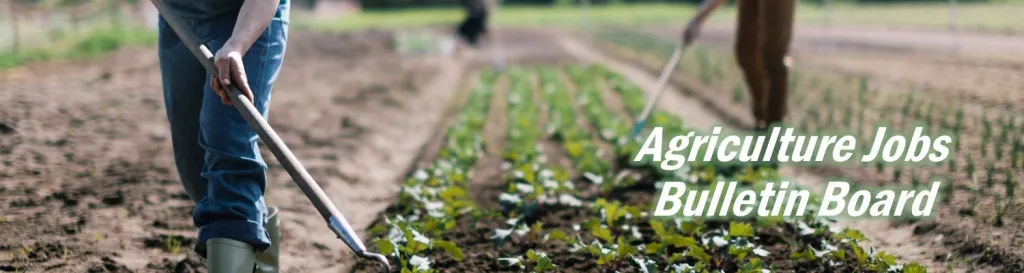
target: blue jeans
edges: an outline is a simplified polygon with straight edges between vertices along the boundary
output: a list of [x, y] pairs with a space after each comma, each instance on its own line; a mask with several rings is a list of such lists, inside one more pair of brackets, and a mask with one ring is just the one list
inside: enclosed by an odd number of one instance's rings
[[[267, 208], [263, 197], [266, 191], [266, 166], [257, 147], [258, 136], [233, 106], [223, 104], [210, 87], [210, 75], [162, 18], [159, 24], [158, 49], [165, 105], [170, 126], [174, 157], [179, 176], [187, 193], [195, 203], [192, 220], [199, 230], [195, 252], [205, 257], [205, 242], [212, 238], [226, 238], [246, 242], [262, 252], [272, 244], [265, 228]], [[287, 37], [289, 3], [283, 2], [268, 27], [243, 56], [243, 62], [254, 97], [254, 106], [266, 119], [273, 84], [281, 68]], [[238, 9], [210, 18], [181, 17], [193, 34], [215, 54], [231, 36], [238, 13]]]

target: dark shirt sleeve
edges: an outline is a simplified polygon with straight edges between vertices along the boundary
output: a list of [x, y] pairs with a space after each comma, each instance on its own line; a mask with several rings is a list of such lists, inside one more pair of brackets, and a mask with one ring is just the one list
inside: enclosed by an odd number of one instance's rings
[[478, 17], [485, 16], [487, 11], [486, 9], [485, 0], [459, 0], [464, 7], [467, 13], [471, 17]]

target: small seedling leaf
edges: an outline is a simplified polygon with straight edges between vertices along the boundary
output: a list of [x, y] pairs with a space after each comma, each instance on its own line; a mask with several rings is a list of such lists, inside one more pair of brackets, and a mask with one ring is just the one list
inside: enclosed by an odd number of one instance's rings
[[377, 238], [373, 240], [374, 245], [376, 246], [379, 252], [384, 254], [386, 255], [390, 255], [395, 252], [396, 247], [394, 243], [390, 240], [383, 238]]
[[603, 226], [599, 225], [594, 225], [592, 228], [591, 233], [592, 231], [593, 236], [601, 239], [606, 242], [612, 242], [612, 236], [611, 231]]
[[814, 261], [816, 258], [812, 250], [808, 245], [803, 251], [793, 252], [790, 256], [791, 259], [801, 261]]
[[435, 246], [440, 247], [447, 253], [453, 257], [457, 261], [462, 261], [464, 257], [464, 254], [461, 248], [459, 247], [453, 242], [441, 240], [435, 240], [433, 243]]
[[660, 238], [664, 238], [666, 234], [666, 232], [663, 225], [660, 221], [651, 219], [649, 223], [656, 235]]
[[735, 222], [730, 222], [729, 229], [729, 236], [734, 237], [753, 237], [754, 233], [753, 229], [749, 223]]

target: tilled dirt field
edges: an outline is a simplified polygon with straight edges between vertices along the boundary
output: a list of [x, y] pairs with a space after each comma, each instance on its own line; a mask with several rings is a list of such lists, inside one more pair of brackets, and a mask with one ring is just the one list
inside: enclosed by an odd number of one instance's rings
[[[155, 52], [151, 49], [125, 49], [102, 61], [83, 63], [43, 63], [0, 74], [0, 190], [0, 272], [202, 272], [201, 262], [191, 251], [195, 235], [190, 219], [191, 205], [176, 179], [160, 94]], [[490, 52], [485, 51], [452, 61], [443, 57], [400, 58], [390, 53], [388, 34], [376, 32], [337, 36], [297, 32], [292, 35], [284, 71], [275, 91], [270, 122], [357, 229], [367, 228], [398, 195], [398, 184], [416, 162], [420, 167], [432, 161], [443, 142], [443, 130], [469, 88], [460, 81], [474, 77], [473, 68], [489, 65]], [[282, 251], [285, 272], [338, 272], [355, 264], [347, 248], [331, 234], [302, 194], [269, 155], [271, 169], [269, 204], [282, 207], [285, 242]], [[512, 30], [502, 33], [510, 57], [515, 64], [561, 63], [575, 59], [602, 63], [647, 89], [653, 85], [654, 65], [615, 61], [573, 40], [557, 39], [550, 33]], [[500, 166], [507, 120], [493, 114], [483, 131], [488, 153], [482, 156], [469, 179], [472, 199], [478, 203], [494, 207], [504, 187]], [[702, 101], [675, 92], [665, 96], [659, 106], [701, 129], [730, 120], [745, 120], [742, 109], [708, 111]], [[878, 247], [901, 256], [901, 262], [916, 261], [928, 265], [931, 272], [943, 272], [943, 265], [933, 260], [964, 244], [928, 244], [942, 233], [914, 239], [887, 238]], [[466, 233], [462, 242], [481, 247], [464, 249], [480, 261], [493, 261], [498, 256], [484, 248], [486, 241], [472, 243], [491, 234]], [[853, 224], [871, 238], [906, 231], [913, 228]], [[552, 142], [543, 148], [555, 164], [572, 165]], [[495, 95], [490, 113], [504, 113], [504, 95]], [[467, 266], [486, 272], [493, 264], [460, 265], [443, 261], [434, 266]], [[585, 266], [577, 256], [562, 256], [559, 264]], [[586, 215], [547, 215], [552, 219], [578, 219]], [[965, 243], [972, 240], [954, 232], [942, 232]], [[964, 232], [963, 228], [941, 224], [931, 232], [950, 228]], [[508, 82], [498, 82], [497, 93], [505, 92]], [[817, 173], [804, 181], [823, 181]], [[678, 89], [693, 84], [676, 81]], [[577, 267], [572, 270], [587, 272], [594, 268]], [[608, 105], [616, 105], [617, 98], [608, 97]], [[989, 252], [981, 251], [961, 255], [980, 255]], [[641, 198], [631, 202], [651, 203]]]
[[[0, 74], [0, 232], [0, 272], [199, 272], [202, 262], [191, 252], [196, 236], [191, 221], [191, 203], [176, 179], [162, 99], [156, 53], [152, 48], [123, 49], [101, 60], [89, 62], [35, 64]], [[387, 31], [338, 36], [293, 31], [284, 69], [275, 88], [269, 121], [355, 227], [364, 227], [396, 194], [392, 183], [405, 172], [441, 117], [462, 76], [463, 64], [441, 57], [400, 58], [391, 53], [391, 38]], [[282, 261], [285, 272], [323, 272], [345, 267], [351, 253], [333, 234], [269, 152], [264, 151], [271, 169], [267, 203], [282, 208], [283, 232]]]

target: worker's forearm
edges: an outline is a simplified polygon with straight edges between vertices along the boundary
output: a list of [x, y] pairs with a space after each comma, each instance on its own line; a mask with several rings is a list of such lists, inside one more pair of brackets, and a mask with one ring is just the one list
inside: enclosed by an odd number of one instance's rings
[[260, 36], [273, 18], [277, 10], [279, 0], [246, 0], [241, 7], [231, 38], [223, 45], [226, 47], [238, 49], [244, 54], [249, 48]]
[[694, 21], [703, 22], [719, 7], [724, 4], [727, 0], [705, 0], [704, 2], [694, 17]]

